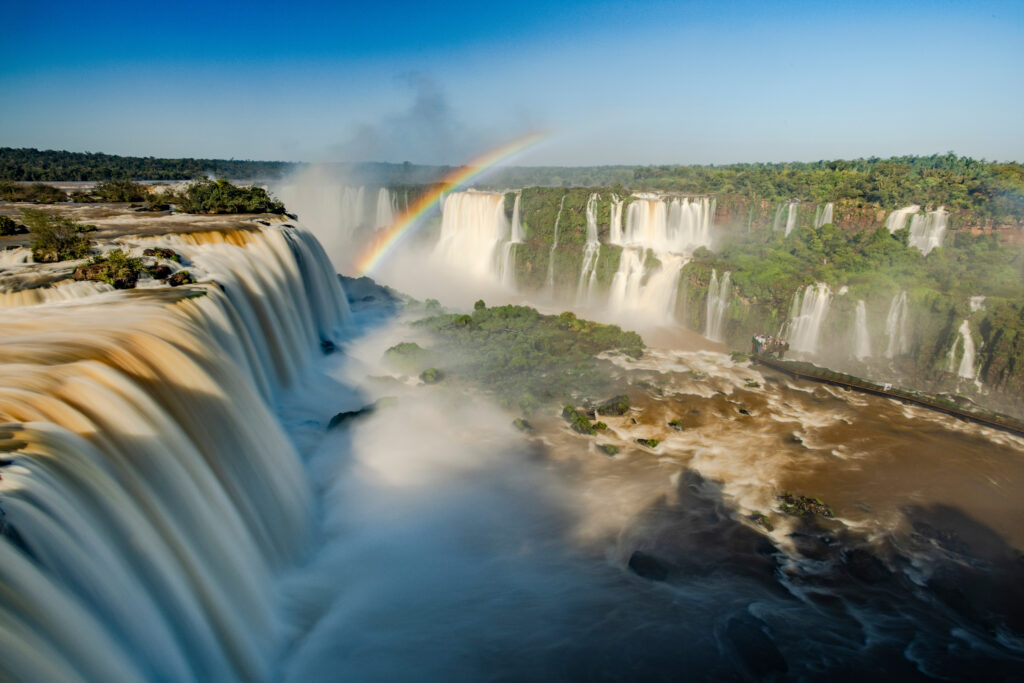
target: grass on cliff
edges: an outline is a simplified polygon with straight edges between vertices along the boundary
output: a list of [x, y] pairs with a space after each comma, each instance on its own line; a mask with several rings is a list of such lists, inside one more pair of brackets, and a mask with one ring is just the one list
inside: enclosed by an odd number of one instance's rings
[[465, 381], [495, 395], [501, 405], [518, 408], [529, 413], [546, 404], [569, 401], [582, 397], [595, 397], [608, 392], [611, 383], [609, 362], [596, 358], [597, 354], [607, 351], [620, 351], [633, 357], [640, 357], [645, 347], [641, 336], [613, 325], [606, 325], [580, 319], [568, 312], [557, 316], [543, 315], [532, 308], [521, 306], [503, 306], [487, 308], [479, 301], [472, 315], [451, 314], [435, 316], [421, 320], [416, 324], [429, 330], [438, 341], [435, 361], [455, 381]]

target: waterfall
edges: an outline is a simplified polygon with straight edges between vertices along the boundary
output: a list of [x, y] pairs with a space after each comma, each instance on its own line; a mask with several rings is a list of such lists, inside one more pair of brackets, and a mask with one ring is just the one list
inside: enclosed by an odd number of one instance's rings
[[450, 193], [444, 200], [443, 205], [440, 237], [434, 249], [435, 256], [447, 266], [466, 271], [480, 279], [502, 282], [503, 255], [498, 253], [498, 246], [507, 239], [510, 229], [505, 214], [503, 193], [466, 191]]
[[708, 288], [706, 300], [706, 316], [704, 336], [715, 341], [724, 341], [722, 334], [722, 326], [725, 313], [728, 307], [731, 292], [730, 277], [731, 273], [727, 270], [723, 275], [721, 281], [718, 281], [716, 272], [713, 268], [710, 284]]
[[816, 211], [815, 224], [815, 228], [819, 228], [826, 224], [829, 224], [833, 222], [833, 203], [829, 202], [823, 207], [819, 206]]
[[911, 221], [908, 245], [918, 249], [926, 255], [934, 248], [941, 247], [948, 221], [948, 214], [942, 206], [937, 209], [924, 215], [920, 214], [914, 215]]
[[785, 236], [788, 236], [795, 228], [797, 224], [798, 212], [799, 206], [798, 202], [790, 202], [788, 205], [788, 211], [785, 229]]
[[781, 229], [783, 225], [783, 213], [788, 204], [781, 204], [777, 209], [775, 215], [773, 223], [773, 233]]
[[887, 229], [892, 233], [907, 227], [907, 223], [909, 218], [920, 211], [920, 206], [916, 205], [911, 205], [893, 211], [887, 218], [886, 223]]
[[33, 259], [31, 250], [23, 247], [15, 247], [8, 249], [0, 249], [0, 268], [32, 263]]
[[866, 303], [862, 300], [858, 300], [856, 309], [855, 342], [855, 356], [858, 360], [862, 360], [871, 356], [870, 339], [869, 331], [867, 325]]
[[910, 352], [908, 328], [908, 315], [907, 294], [905, 290], [893, 296], [888, 312], [886, 322], [886, 332], [888, 341], [885, 356], [890, 359]]
[[[970, 329], [969, 323], [966, 318], [958, 329], [959, 337], [955, 339], [948, 356], [947, 370], [951, 373], [955, 371], [958, 377], [965, 379], [975, 380], [976, 376], [975, 365], [975, 357], [976, 351]], [[956, 362], [958, 344], [962, 346], [962, 354], [958, 366]]]
[[812, 355], [817, 353], [822, 324], [827, 316], [832, 296], [830, 288], [823, 282], [808, 286], [803, 291], [799, 290], [794, 294], [788, 325], [782, 336], [787, 338], [792, 350]]
[[268, 680], [280, 627], [275, 621], [272, 578], [301, 557], [310, 539], [311, 495], [303, 465], [270, 409], [276, 388], [296, 382], [303, 366], [319, 352], [320, 334], [335, 334], [345, 315], [344, 295], [320, 245], [302, 230], [278, 226], [264, 229], [193, 233], [123, 241], [134, 252], [153, 245], [174, 245], [201, 283], [173, 289], [163, 287], [124, 292], [97, 287], [60, 300], [39, 295], [32, 303], [5, 309], [0, 348], [0, 447], [6, 461], [0, 487], [0, 583], [0, 617], [6, 674], [17, 680]]
[[577, 305], [587, 303], [587, 298], [593, 285], [596, 274], [596, 267], [600, 249], [600, 243], [598, 237], [597, 221], [596, 214], [599, 195], [593, 193], [588, 200], [585, 211], [587, 228], [586, 241], [584, 248], [581, 271], [577, 288], [576, 299]]
[[553, 230], [553, 239], [549, 254], [549, 259], [547, 273], [547, 284], [550, 296], [555, 297], [554, 268], [554, 259], [556, 250], [558, 245], [559, 229], [561, 219], [564, 207], [565, 201], [567, 195], [563, 194], [560, 203]]
[[985, 310], [984, 302], [987, 296], [981, 295], [979, 296], [973, 296], [969, 298], [969, 305], [971, 312], [976, 312], [980, 310]]
[[515, 193], [510, 232], [510, 240], [503, 245], [501, 264], [501, 273], [502, 285], [511, 290], [516, 290], [516, 245], [521, 244], [525, 241], [525, 235], [521, 223], [521, 191]]
[[384, 228], [389, 227], [393, 224], [396, 211], [396, 202], [391, 193], [387, 188], [381, 187], [378, 192], [376, 208], [376, 218], [373, 227], [378, 228]]

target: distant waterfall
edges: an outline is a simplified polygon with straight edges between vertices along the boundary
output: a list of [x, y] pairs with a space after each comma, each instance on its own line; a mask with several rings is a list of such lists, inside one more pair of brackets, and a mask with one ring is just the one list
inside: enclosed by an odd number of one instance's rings
[[858, 360], [862, 360], [871, 356], [870, 336], [867, 324], [866, 304], [863, 300], [859, 300], [856, 307], [855, 334], [855, 356]]
[[773, 232], [776, 232], [782, 228], [783, 224], [783, 215], [789, 203], [779, 205], [776, 211], [773, 223]]
[[797, 225], [798, 214], [799, 206], [799, 202], [790, 202], [788, 205], [788, 211], [784, 235], [787, 236], [794, 230]]
[[498, 246], [508, 238], [509, 227], [504, 208], [504, 194], [467, 191], [452, 193], [445, 198], [442, 210], [441, 234], [433, 253], [444, 263], [470, 273], [478, 278], [498, 282], [502, 282], [502, 266]]
[[555, 297], [554, 268], [554, 261], [556, 250], [558, 245], [559, 231], [560, 224], [564, 208], [565, 200], [567, 195], [563, 194], [554, 225], [552, 245], [549, 252], [549, 258], [546, 283], [551, 297]]
[[[959, 336], [954, 342], [949, 352], [947, 368], [949, 372], [956, 372], [957, 376], [964, 379], [976, 380], [975, 361], [976, 351], [970, 329], [969, 322], [965, 318], [958, 330]], [[962, 353], [958, 366], [956, 362], [958, 345], [962, 345]]]
[[[612, 208], [612, 226], [610, 241], [623, 248], [618, 269], [613, 278], [608, 307], [615, 313], [637, 317], [646, 323], [657, 322], [671, 323], [674, 317], [681, 271], [693, 250], [699, 247], [710, 247], [712, 243], [712, 222], [716, 203], [708, 198], [666, 198], [650, 194], [637, 194], [625, 210], [625, 227], [618, 228], [617, 208], [614, 202]], [[653, 265], [655, 258], [660, 265]]]
[[521, 191], [515, 193], [509, 241], [504, 244], [501, 261], [501, 279], [504, 286], [511, 290], [516, 289], [516, 272], [515, 268], [516, 250], [516, 245], [521, 244], [525, 241], [525, 235], [521, 223], [521, 212], [520, 208], [521, 196]]
[[621, 245], [623, 242], [623, 200], [613, 194], [610, 209], [610, 219], [609, 242], [615, 245]]
[[381, 187], [378, 192], [376, 208], [376, 219], [373, 226], [376, 228], [389, 227], [393, 224], [395, 214], [397, 210], [396, 202], [391, 193], [387, 188]]
[[941, 247], [948, 221], [948, 213], [940, 206], [937, 210], [924, 214], [915, 214], [911, 221], [908, 245], [916, 248], [926, 255], [934, 248]]
[[587, 227], [586, 241], [584, 248], [581, 271], [576, 294], [577, 305], [586, 303], [590, 292], [590, 287], [596, 275], [596, 267], [600, 250], [600, 243], [598, 237], [597, 220], [596, 215], [599, 196], [593, 193], [587, 202], [585, 211]]
[[904, 289], [892, 298], [886, 321], [887, 346], [885, 356], [891, 359], [908, 353], [910, 349], [908, 327], [908, 313], [907, 294]]
[[0, 481], [0, 520], [8, 531], [0, 539], [0, 621], [3, 625], [4, 672], [15, 680], [270, 680], [280, 631], [272, 579], [305, 553], [311, 527], [312, 497], [302, 463], [269, 407], [276, 388], [295, 380], [310, 359], [320, 354], [321, 333], [334, 333], [345, 315], [344, 293], [320, 245], [302, 230], [278, 227], [250, 231], [225, 231], [140, 238], [129, 248], [171, 244], [201, 281], [199, 285], [128, 292], [97, 290], [66, 303], [6, 308], [0, 346], [0, 448], [7, 463]]
[[828, 313], [832, 295], [830, 288], [823, 282], [815, 285], [809, 285], [802, 291], [798, 289], [794, 296], [790, 313], [790, 319], [784, 334], [793, 350], [812, 355], [817, 353], [822, 325]]
[[819, 206], [816, 211], [815, 224], [815, 228], [819, 228], [826, 224], [829, 224], [833, 222], [833, 203], [829, 202], [823, 207]]
[[726, 271], [719, 282], [716, 272], [713, 268], [710, 284], [708, 288], [706, 300], [706, 316], [704, 337], [716, 341], [723, 342], [722, 327], [725, 313], [728, 307], [731, 294], [730, 272]]
[[907, 228], [908, 219], [920, 211], [920, 206], [916, 205], [911, 205], [893, 211], [887, 218], [886, 224], [887, 229], [892, 233]]

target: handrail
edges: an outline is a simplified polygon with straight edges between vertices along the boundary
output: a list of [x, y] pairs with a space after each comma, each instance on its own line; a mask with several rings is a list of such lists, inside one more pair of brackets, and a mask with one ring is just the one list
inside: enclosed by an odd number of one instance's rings
[[848, 388], [875, 395], [892, 398], [911, 403], [939, 412], [1019, 435], [1024, 437], [1024, 424], [1006, 416], [980, 414], [957, 406], [945, 405], [930, 397], [892, 387], [888, 388], [871, 383], [862, 379], [814, 366], [800, 365], [760, 354], [750, 356], [754, 362], [790, 375], [797, 378], [820, 382]]

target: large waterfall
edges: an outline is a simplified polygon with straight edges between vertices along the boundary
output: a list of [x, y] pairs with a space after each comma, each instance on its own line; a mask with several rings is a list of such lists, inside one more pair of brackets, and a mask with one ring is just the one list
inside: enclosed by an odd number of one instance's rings
[[833, 212], [834, 208], [833, 203], [829, 202], [823, 207], [819, 206], [816, 210], [815, 224], [815, 228], [819, 228], [826, 224], [829, 224], [833, 222]]
[[803, 291], [799, 290], [794, 294], [789, 321], [782, 336], [788, 339], [790, 346], [794, 351], [812, 355], [817, 353], [822, 325], [828, 314], [832, 296], [830, 288], [823, 282], [815, 285], [808, 285]]
[[862, 300], [858, 300], [855, 313], [855, 356], [858, 360], [862, 360], [871, 356], [870, 337], [867, 322], [866, 303]]
[[591, 296], [596, 274], [596, 268], [600, 250], [600, 243], [598, 237], [597, 219], [596, 215], [599, 196], [594, 193], [589, 199], [585, 207], [586, 227], [586, 241], [584, 248], [581, 272], [577, 288], [576, 299], [577, 305], [588, 303]]
[[905, 290], [895, 295], [891, 301], [886, 321], [887, 346], [885, 356], [891, 359], [905, 354], [910, 351], [908, 324], [908, 313], [907, 294]]
[[470, 191], [453, 193], [444, 198], [440, 237], [434, 252], [441, 261], [451, 267], [462, 269], [483, 280], [502, 281], [500, 254], [498, 247], [508, 238], [510, 227], [506, 218], [504, 206], [504, 194]]
[[256, 230], [203, 232], [122, 241], [134, 253], [146, 246], [169, 246], [179, 252], [200, 285], [119, 292], [104, 286], [73, 288], [75, 295], [5, 309], [0, 348], [0, 450], [5, 451], [0, 488], [0, 618], [5, 673], [17, 680], [268, 680], [278, 641], [271, 578], [306, 552], [310, 529], [311, 496], [301, 463], [270, 409], [278, 389], [294, 384], [323, 341], [337, 334], [347, 309], [343, 292], [320, 245], [302, 230], [279, 226]]
[[911, 220], [908, 244], [912, 247], [916, 248], [926, 255], [934, 248], [941, 247], [948, 223], [948, 214], [942, 206], [936, 210], [925, 214], [915, 214]]
[[707, 293], [706, 306], [705, 337], [715, 341], [724, 341], [722, 327], [724, 316], [728, 306], [731, 293], [730, 272], [726, 271], [719, 282], [716, 272], [713, 268], [711, 278]]
[[908, 219], [920, 211], [920, 206], [916, 205], [911, 205], [892, 211], [886, 220], [886, 228], [892, 233], [907, 228]]

